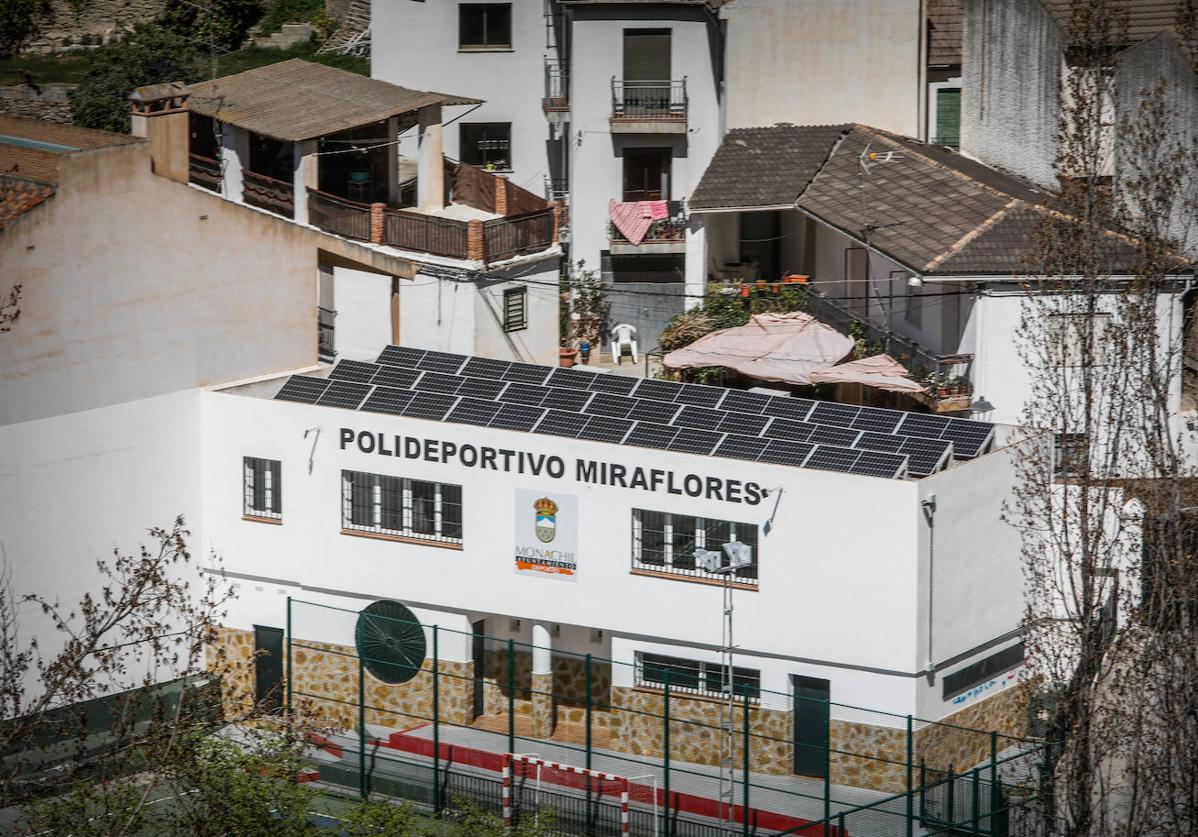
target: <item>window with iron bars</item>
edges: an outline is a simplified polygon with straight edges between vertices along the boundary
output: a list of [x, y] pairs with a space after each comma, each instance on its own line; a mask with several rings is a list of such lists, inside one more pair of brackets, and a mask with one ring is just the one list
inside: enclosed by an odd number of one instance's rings
[[739, 583], [757, 586], [757, 525], [639, 509], [633, 509], [632, 516], [633, 531], [632, 568], [692, 578], [722, 579], [722, 575], [705, 572], [698, 564], [694, 555], [696, 548], [722, 552], [723, 544], [735, 541], [747, 544], [753, 551], [753, 564], [735, 571], [734, 580]]
[[527, 287], [523, 286], [516, 288], [508, 289], [503, 292], [503, 328], [505, 332], [510, 332], [527, 329], [528, 325], [527, 318]]
[[281, 462], [249, 456], [243, 458], [243, 514], [248, 517], [276, 520], [281, 520], [282, 510]]
[[[671, 691], [704, 695], [721, 696], [724, 668], [721, 663], [700, 661], [642, 652], [636, 652], [636, 677], [638, 686], [654, 688], [664, 687], [668, 679]], [[742, 697], [747, 693], [751, 700], [760, 699], [761, 679], [759, 670], [733, 666], [733, 689], [736, 696]]]
[[461, 545], [462, 541], [462, 509], [461, 486], [352, 471], [342, 471], [343, 500], [342, 529], [353, 532], [363, 532], [436, 543]]
[[509, 170], [511, 166], [511, 123], [461, 123], [459, 134], [459, 152], [462, 163], [490, 170]]

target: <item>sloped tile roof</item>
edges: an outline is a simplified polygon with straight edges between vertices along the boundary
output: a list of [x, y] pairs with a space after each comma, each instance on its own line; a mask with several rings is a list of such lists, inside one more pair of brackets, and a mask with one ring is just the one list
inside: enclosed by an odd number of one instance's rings
[[927, 18], [929, 23], [927, 64], [939, 66], [945, 65], [958, 66], [962, 63], [963, 17], [960, 0], [927, 0]]
[[2, 229], [22, 214], [26, 213], [52, 196], [55, 190], [52, 185], [9, 175], [0, 175], [0, 229]]
[[221, 78], [187, 86], [191, 110], [237, 126], [258, 134], [289, 142], [297, 142], [370, 124], [434, 104], [479, 104], [479, 99], [409, 89], [354, 73], [298, 59], [292, 59]]
[[58, 174], [58, 159], [61, 155], [83, 150], [114, 146], [135, 144], [144, 141], [128, 135], [34, 120], [0, 116], [0, 175], [6, 174], [46, 182], [56, 182]]
[[[790, 127], [732, 130], [710, 164], [690, 204], [697, 210], [725, 207], [759, 208], [792, 206], [870, 246], [920, 275], [1016, 275], [1033, 272], [1040, 227], [1049, 216], [1048, 194], [1026, 182], [944, 148], [861, 125]], [[1113, 273], [1133, 271], [1136, 249], [1125, 237], [1112, 232], [1106, 235], [1108, 264]], [[861, 162], [866, 151], [895, 157], [871, 163], [867, 174]]]
[[792, 206], [824, 163], [836, 143], [849, 132], [851, 125], [803, 126], [780, 124], [770, 127], [729, 130], [688, 201], [689, 208], [706, 210], [723, 208]]

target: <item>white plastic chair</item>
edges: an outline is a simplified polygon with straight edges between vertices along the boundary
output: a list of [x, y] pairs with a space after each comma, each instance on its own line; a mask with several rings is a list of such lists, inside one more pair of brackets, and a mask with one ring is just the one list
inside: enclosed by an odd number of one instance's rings
[[616, 366], [621, 363], [625, 348], [629, 350], [634, 366], [638, 361], [638, 354], [637, 343], [635, 338], [636, 328], [628, 324], [619, 324], [611, 329], [612, 338], [611, 347], [612, 361]]

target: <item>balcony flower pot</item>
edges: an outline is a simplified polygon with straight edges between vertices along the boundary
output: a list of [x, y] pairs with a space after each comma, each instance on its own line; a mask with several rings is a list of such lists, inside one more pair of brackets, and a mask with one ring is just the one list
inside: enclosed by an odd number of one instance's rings
[[575, 365], [578, 352], [576, 348], [559, 347], [559, 366], [569, 368]]
[[946, 397], [949, 393], [949, 388], [946, 386], [939, 386], [937, 389], [937, 395], [941, 398]]

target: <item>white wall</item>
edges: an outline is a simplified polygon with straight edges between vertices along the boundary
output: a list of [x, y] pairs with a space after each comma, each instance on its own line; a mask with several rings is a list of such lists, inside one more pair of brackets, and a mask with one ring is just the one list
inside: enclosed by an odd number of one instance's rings
[[[508, 51], [459, 51], [458, 3], [385, 0], [371, 3], [372, 77], [407, 87], [483, 99], [486, 103], [466, 116], [467, 107], [446, 108], [446, 120], [461, 116], [461, 122], [511, 122], [512, 128], [513, 182], [541, 195], [546, 164], [547, 122], [541, 106], [546, 48], [544, 0], [513, 0], [512, 5], [512, 49]], [[459, 123], [445, 127], [445, 155], [459, 159]], [[404, 154], [415, 157], [414, 140], [400, 147]]]
[[[555, 364], [557, 360], [559, 321], [559, 257], [555, 255], [551, 258], [491, 271], [479, 281], [474, 318], [475, 338], [473, 354], [529, 362]], [[503, 331], [503, 299], [505, 290], [526, 287], [527, 328], [510, 332]]]
[[[700, 9], [658, 6], [646, 9], [628, 5], [573, 8], [572, 97], [571, 209], [572, 261], [585, 260], [589, 269], [600, 268], [600, 252], [608, 248], [608, 200], [622, 198], [624, 147], [671, 147], [670, 200], [684, 200], [698, 182], [720, 142], [719, 102], [712, 67], [710, 26]], [[686, 77], [689, 102], [688, 132], [684, 134], [611, 134], [611, 79], [623, 76], [623, 30], [627, 28], [669, 29], [672, 34], [671, 54], [673, 79]]]
[[426, 349], [471, 354], [474, 342], [477, 287], [470, 281], [441, 278], [439, 274], [419, 273], [411, 283], [402, 283], [400, 287], [400, 344]]
[[[773, 497], [754, 505], [579, 482], [573, 467], [578, 457], [662, 469], [785, 488], [771, 534], [759, 536], [760, 589], [737, 593], [737, 643], [775, 681], [789, 673], [833, 672], [835, 700], [909, 712], [918, 660], [919, 484], [645, 450], [630, 451], [609, 445], [243, 397], [230, 393], [205, 394], [205, 548], [219, 549], [230, 572], [252, 576], [265, 587], [314, 589], [345, 598], [393, 598], [438, 612], [488, 614], [601, 629], [629, 640], [720, 646], [719, 587], [630, 574], [631, 508], [648, 508], [761, 524], [773, 513]], [[461, 550], [341, 535], [341, 468], [457, 483], [463, 486], [465, 546]], [[512, 565], [514, 515], [513, 488], [565, 491], [578, 497], [579, 575], [575, 582], [519, 576]], [[362, 453], [354, 442], [341, 449], [342, 428], [385, 434], [390, 448], [395, 434], [560, 456], [567, 467], [562, 480], [466, 467], [455, 460], [446, 463]], [[240, 463], [245, 454], [281, 460], [284, 502], [282, 526], [241, 520]], [[984, 503], [968, 515], [946, 516], [943, 537], [995, 539], [998, 509]], [[965, 642], [984, 642], [970, 619], [955, 627]], [[322, 429], [316, 445], [302, 434], [314, 426]], [[977, 462], [959, 469], [963, 481]], [[832, 666], [858, 673], [837, 675]]]
[[[177, 515], [183, 515], [192, 535], [187, 542], [197, 563], [201, 557], [200, 395], [195, 389], [36, 421], [0, 427], [0, 555], [11, 574], [11, 590], [17, 595], [40, 594], [71, 609], [86, 592], [99, 597], [102, 580], [94, 565], [98, 559], [112, 560], [113, 550], [135, 555], [140, 545], [154, 546], [147, 533], [152, 526], [170, 529]], [[60, 636], [37, 608], [24, 607], [20, 619], [21, 640], [27, 643], [36, 638], [43, 654], [53, 654], [61, 645]], [[135, 670], [129, 674], [135, 681], [143, 673]], [[161, 680], [172, 676], [172, 672], [159, 672]]]
[[[334, 347], [339, 358], [362, 360], [374, 360], [384, 348], [392, 342], [391, 313], [391, 276], [341, 267], [333, 267], [333, 301], [336, 312], [334, 324]], [[401, 288], [408, 283], [401, 279]]]
[[909, 136], [921, 136], [921, 79], [924, 61], [921, 34], [924, 23], [919, 0], [738, 0], [721, 8], [721, 15], [727, 22], [727, 124], [728, 128], [766, 126], [781, 122], [805, 125], [859, 122]]

